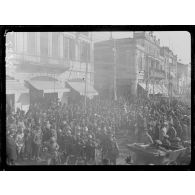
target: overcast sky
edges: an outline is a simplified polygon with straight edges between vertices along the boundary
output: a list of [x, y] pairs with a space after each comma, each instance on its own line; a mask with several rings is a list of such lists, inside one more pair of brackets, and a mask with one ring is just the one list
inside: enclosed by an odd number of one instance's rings
[[[182, 59], [180, 60], [184, 63], [190, 63], [191, 61], [191, 38], [189, 33], [185, 31], [154, 31], [154, 35], [158, 38], [160, 38], [160, 42], [161, 46], [169, 46], [171, 50], [172, 49], [174, 53], [178, 55], [178, 59]], [[110, 32], [94, 32], [93, 34], [93, 38], [95, 42], [105, 40], [110, 38]], [[127, 32], [129, 31], [124, 32], [120, 31], [122, 32], [113, 32], [113, 37], [116, 38], [124, 38], [131, 37], [133, 36], [133, 32]]]

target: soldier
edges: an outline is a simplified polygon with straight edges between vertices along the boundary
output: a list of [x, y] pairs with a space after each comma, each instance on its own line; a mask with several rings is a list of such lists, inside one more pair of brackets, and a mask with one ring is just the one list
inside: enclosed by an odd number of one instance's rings
[[15, 140], [17, 148], [17, 154], [19, 159], [22, 160], [23, 160], [24, 148], [25, 144], [24, 146], [24, 134], [21, 128], [19, 126], [18, 131], [16, 135], [16, 140]]
[[30, 127], [27, 127], [27, 130], [25, 132], [25, 156], [26, 156], [28, 160], [30, 160], [32, 155], [32, 134], [30, 130]]
[[48, 165], [54, 164], [55, 165], [59, 163], [60, 163], [58, 158], [59, 158], [58, 152], [59, 148], [59, 145], [58, 145], [55, 137], [51, 137], [49, 146], [49, 150], [50, 156], [48, 160]]
[[119, 148], [115, 138], [114, 137], [111, 139], [112, 149], [111, 148], [110, 162], [111, 164], [116, 165], [116, 161], [119, 156]]
[[9, 165], [15, 165], [15, 164], [17, 160], [17, 148], [14, 138], [13, 131], [9, 131], [7, 134], [6, 149], [7, 161]]
[[41, 128], [39, 125], [35, 131], [33, 142], [34, 142], [34, 150], [35, 160], [39, 160], [38, 161], [40, 160], [40, 155], [39, 157], [40, 153], [40, 150], [42, 142], [42, 133]]

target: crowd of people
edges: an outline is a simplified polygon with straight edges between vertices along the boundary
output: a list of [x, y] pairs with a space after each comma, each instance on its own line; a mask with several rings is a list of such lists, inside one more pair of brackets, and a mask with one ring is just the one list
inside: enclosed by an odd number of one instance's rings
[[109, 164], [116, 165], [120, 149], [117, 143], [116, 135], [123, 129], [127, 130], [127, 136], [131, 137], [134, 142], [161, 145], [168, 147], [183, 147], [186, 140], [190, 140], [191, 136], [190, 120], [191, 116], [191, 111], [190, 107], [176, 100], [171, 101], [160, 98], [138, 98], [135, 100], [126, 100], [120, 97], [117, 101], [101, 99], [98, 97], [87, 101], [87, 108], [82, 101], [75, 103], [62, 104], [58, 101], [52, 102], [44, 107], [40, 104], [31, 105], [27, 113], [19, 109], [15, 112], [11, 112], [7, 113], [7, 157], [9, 164], [14, 164], [18, 161], [26, 160], [40, 162], [45, 160], [49, 164]]

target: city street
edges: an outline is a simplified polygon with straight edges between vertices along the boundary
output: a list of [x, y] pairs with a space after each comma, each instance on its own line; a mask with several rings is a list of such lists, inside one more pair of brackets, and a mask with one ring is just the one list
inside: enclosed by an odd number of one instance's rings
[[[191, 104], [190, 100], [191, 94], [191, 72], [190, 51], [188, 49], [188, 57], [179, 51], [178, 43], [174, 46], [165, 44], [166, 38], [161, 38], [167, 33], [179, 41], [181, 37], [185, 37], [186, 43], [190, 43], [188, 34], [183, 32], [131, 31], [125, 33], [117, 32], [94, 32], [8, 32], [6, 37], [6, 116], [7, 160], [11, 163], [26, 165], [46, 165], [49, 158], [54, 164], [90, 164], [117, 165], [136, 164], [149, 165], [190, 164], [191, 158]], [[40, 161], [30, 160], [25, 160], [25, 156], [29, 159], [40, 159]]]

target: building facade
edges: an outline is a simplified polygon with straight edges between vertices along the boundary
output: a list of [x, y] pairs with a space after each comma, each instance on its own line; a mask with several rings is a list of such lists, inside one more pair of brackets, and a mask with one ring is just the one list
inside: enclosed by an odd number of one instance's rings
[[[160, 56], [160, 40], [156, 39], [152, 32], [147, 32], [142, 31], [138, 32], [134, 32], [133, 38], [129, 38], [104, 41], [95, 43], [95, 63], [94, 61], [95, 67], [94, 66], [95, 74], [95, 85], [98, 90], [107, 92], [110, 90], [113, 94], [114, 84], [114, 67], [116, 62], [116, 78], [117, 88], [118, 94], [125, 92], [127, 92], [133, 95], [137, 95], [138, 90], [138, 86], [140, 86], [146, 90], [151, 94], [154, 94], [162, 92], [162, 88], [157, 85], [163, 85], [163, 81], [165, 78], [165, 69], [163, 61], [162, 56]], [[114, 53], [113, 48], [117, 49], [116, 50], [116, 56]], [[124, 91], [120, 93], [120, 89]]]
[[[94, 70], [95, 74], [94, 79], [95, 87], [100, 93], [105, 95], [109, 94], [112, 98], [114, 90], [114, 79], [116, 79], [117, 90], [118, 90], [117, 93], [120, 93], [118, 89], [123, 87], [123, 91], [128, 91], [132, 89], [133, 91], [133, 85], [135, 81], [136, 77], [136, 73], [135, 75], [136, 70], [134, 66], [130, 66], [129, 63], [133, 63], [134, 61], [134, 55], [132, 47], [134, 47], [134, 40], [129, 38], [125, 39], [111, 40], [95, 43], [94, 50]], [[114, 66], [116, 66], [116, 74], [114, 77]]]
[[[139, 53], [141, 52], [142, 53], [141, 57], [138, 53], [137, 56], [138, 75], [138, 79], [141, 72], [142, 77], [138, 80], [138, 84], [142, 86], [142, 88], [146, 90], [148, 94], [154, 94], [163, 93], [165, 92], [165, 88], [163, 85], [163, 81], [165, 77], [164, 64], [162, 63], [163, 59], [161, 55], [160, 54], [160, 40], [155, 37], [152, 32], [149, 32], [142, 31], [138, 32], [134, 32], [134, 39], [136, 40], [137, 46], [137, 51], [139, 47]], [[135, 64], [136, 66], [136, 61]]]
[[160, 52], [164, 59], [165, 75], [166, 75], [165, 80], [165, 84], [168, 90], [168, 93], [170, 97], [174, 96], [178, 94], [177, 85], [177, 55], [174, 55], [173, 51], [170, 48], [166, 47], [161, 47], [161, 48]]
[[189, 82], [188, 81], [188, 69], [189, 65], [181, 63], [182, 62], [177, 62], [177, 77], [178, 87], [178, 91], [180, 95], [184, 94], [186, 90], [188, 87]]
[[[89, 85], [93, 85], [94, 80], [93, 57], [93, 43], [91, 33], [85, 32], [13, 32], [9, 32], [6, 37], [7, 50], [9, 50], [6, 55], [7, 60], [6, 63], [6, 72], [7, 78], [11, 78], [23, 85], [26, 82], [34, 88], [40, 90], [48, 96], [55, 96], [61, 99], [63, 98], [65, 93], [69, 91], [65, 86], [65, 82], [73, 80], [81, 80], [86, 79]], [[16, 106], [23, 103], [17, 100], [21, 98], [15, 98], [14, 102]], [[8, 87], [11, 87], [8, 83], [10, 79], [6, 79], [6, 91], [9, 91]], [[23, 92], [16, 91], [21, 94], [16, 97], [21, 96]]]

